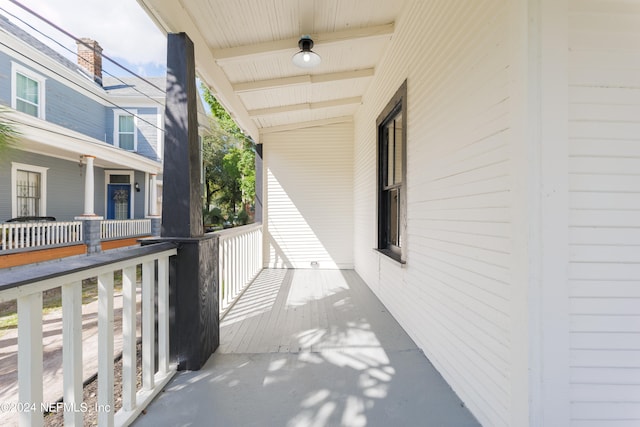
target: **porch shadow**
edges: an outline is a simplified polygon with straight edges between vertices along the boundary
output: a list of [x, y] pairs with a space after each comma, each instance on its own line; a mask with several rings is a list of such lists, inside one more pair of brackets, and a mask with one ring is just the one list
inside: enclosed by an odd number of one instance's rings
[[404, 425], [439, 426], [475, 426], [479, 425], [448, 385], [403, 330], [353, 271], [291, 270], [278, 271], [266, 270], [259, 278], [270, 284], [251, 289], [242, 297], [251, 301], [251, 291], [266, 298], [263, 306], [255, 305], [232, 321], [239, 335], [211, 357], [201, 371], [181, 373], [137, 421], [135, 425], [292, 426], [377, 426]]

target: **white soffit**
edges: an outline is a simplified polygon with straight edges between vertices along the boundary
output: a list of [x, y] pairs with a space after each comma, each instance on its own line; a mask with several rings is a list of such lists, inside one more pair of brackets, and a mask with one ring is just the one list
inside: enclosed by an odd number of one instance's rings
[[[387, 49], [395, 28], [394, 22], [404, 2], [400, 0], [277, 0], [266, 2], [251, 0], [137, 0], [165, 32], [186, 32], [195, 44], [198, 74], [243, 129], [258, 142], [260, 129], [287, 126], [297, 127], [354, 114], [379, 62]], [[297, 43], [302, 34], [309, 34], [314, 40], [314, 49], [322, 58], [321, 64], [314, 69], [306, 70], [295, 67], [290, 58], [298, 50]]]

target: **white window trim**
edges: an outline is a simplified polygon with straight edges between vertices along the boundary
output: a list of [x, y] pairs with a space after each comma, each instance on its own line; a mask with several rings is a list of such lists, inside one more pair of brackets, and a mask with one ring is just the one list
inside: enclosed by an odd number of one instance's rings
[[135, 191], [134, 186], [135, 172], [131, 170], [105, 170], [105, 183], [104, 192], [105, 196], [104, 203], [104, 208], [105, 218], [107, 217], [108, 209], [108, 186], [110, 183], [110, 175], [127, 175], [130, 177], [129, 181], [131, 202], [130, 205], [130, 211], [129, 213], [130, 219], [135, 219], [134, 215], [135, 209]]
[[17, 217], [17, 171], [20, 170], [37, 173], [41, 174], [41, 179], [40, 216], [46, 216], [47, 198], [47, 172], [49, 168], [25, 164], [12, 162], [11, 177], [12, 210], [12, 218]]
[[20, 74], [38, 82], [38, 95], [39, 99], [38, 108], [38, 113], [37, 117], [44, 120], [45, 118], [46, 105], [45, 88], [46, 78], [43, 76], [13, 61], [11, 63], [11, 106], [13, 109], [17, 109], [17, 74]]
[[124, 110], [118, 109], [114, 111], [114, 127], [113, 125], [114, 133], [113, 140], [116, 147], [120, 148], [119, 139], [119, 116], [133, 116], [134, 124], [134, 146], [133, 150], [126, 150], [128, 151], [137, 152], [138, 132], [138, 126], [137, 109], [132, 109]]

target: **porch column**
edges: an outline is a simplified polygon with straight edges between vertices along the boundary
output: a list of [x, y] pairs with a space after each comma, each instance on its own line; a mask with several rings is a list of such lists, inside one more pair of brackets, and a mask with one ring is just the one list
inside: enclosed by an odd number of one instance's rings
[[157, 216], [157, 174], [150, 174], [150, 178], [151, 182], [150, 184], [149, 199], [150, 206], [149, 207], [149, 216]]
[[148, 193], [148, 209], [149, 217], [151, 221], [151, 236], [157, 237], [161, 235], [161, 219], [158, 214], [157, 203], [157, 174], [150, 174], [150, 178], [147, 183], [149, 188]]
[[86, 162], [85, 175], [84, 198], [84, 209], [83, 216], [95, 216], [94, 207], [94, 162], [95, 156], [87, 155], [83, 155]]
[[263, 144], [261, 143], [256, 144], [255, 163], [255, 200], [254, 204], [255, 210], [254, 218], [255, 222], [262, 222], [263, 218]]
[[200, 173], [197, 107], [198, 98], [195, 71], [194, 45], [185, 33], [168, 35], [165, 123], [165, 159], [163, 173], [163, 199], [161, 240], [170, 240], [179, 243], [178, 255], [172, 258], [170, 266], [170, 289], [173, 320], [171, 339], [171, 353], [180, 370], [199, 370], [219, 345], [219, 326], [217, 269], [218, 265], [218, 248], [217, 235], [204, 235], [202, 216], [202, 191], [200, 183]]
[[86, 162], [85, 173], [84, 196], [84, 210], [83, 214], [73, 219], [83, 222], [83, 241], [87, 248], [87, 254], [95, 254], [101, 252], [101, 221], [104, 218], [96, 215], [94, 209], [94, 162], [95, 156], [89, 155], [82, 155]]

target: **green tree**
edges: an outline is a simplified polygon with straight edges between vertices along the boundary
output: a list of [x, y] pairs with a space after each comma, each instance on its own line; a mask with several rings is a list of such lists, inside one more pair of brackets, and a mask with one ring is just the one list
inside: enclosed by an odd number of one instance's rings
[[10, 110], [0, 106], [0, 157], [4, 151], [16, 141], [19, 134], [14, 125], [10, 120], [5, 118], [5, 116]]
[[[207, 211], [211, 206], [216, 205], [226, 212], [230, 221], [240, 218], [242, 212], [250, 211], [253, 205], [255, 196], [255, 170], [254, 166], [255, 150], [253, 141], [245, 135], [217, 100], [206, 87], [202, 85], [203, 97], [210, 106], [213, 117], [210, 127], [211, 131], [203, 138], [203, 164], [205, 172], [205, 207]], [[242, 218], [240, 222], [247, 222]]]

